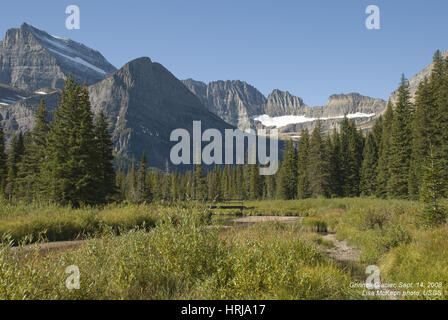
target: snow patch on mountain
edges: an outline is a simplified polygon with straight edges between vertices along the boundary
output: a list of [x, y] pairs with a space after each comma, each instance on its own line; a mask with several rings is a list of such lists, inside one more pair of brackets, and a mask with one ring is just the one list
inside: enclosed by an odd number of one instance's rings
[[55, 50], [49, 48], [48, 50], [61, 56], [73, 62], [80, 64], [93, 70], [99, 73], [106, 75], [108, 74], [107, 72], [97, 67], [78, 57], [73, 58], [73, 57], [63, 54]]
[[106, 61], [104, 57], [96, 50], [89, 48], [82, 44], [67, 38], [51, 35], [44, 31], [32, 26], [29, 29], [38, 40], [50, 53], [55, 54], [79, 65], [86, 67], [95, 72], [101, 74], [101, 78], [115, 71], [116, 69]]
[[[255, 116], [253, 120], [261, 122], [263, 126], [267, 127], [271, 127], [280, 128], [293, 124], [297, 124], [316, 121], [320, 119], [320, 120], [343, 119], [344, 115], [340, 116], [323, 118], [315, 118], [303, 116], [286, 116], [272, 117], [268, 115], [264, 114], [265, 115]], [[375, 116], [375, 114], [367, 114], [358, 112], [353, 114], [348, 114], [345, 116], [349, 119], [362, 118], [371, 118]]]

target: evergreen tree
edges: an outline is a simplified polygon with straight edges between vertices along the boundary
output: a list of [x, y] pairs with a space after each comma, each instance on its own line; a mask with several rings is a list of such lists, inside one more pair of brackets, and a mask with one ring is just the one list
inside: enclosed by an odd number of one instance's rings
[[40, 195], [44, 193], [43, 186], [42, 164], [46, 162], [45, 155], [45, 150], [47, 146], [47, 140], [49, 129], [49, 125], [47, 121], [47, 114], [45, 102], [42, 98], [40, 105], [35, 114], [35, 125], [32, 131], [24, 137], [24, 154], [22, 160], [19, 165], [17, 179], [16, 193], [18, 197], [30, 202], [36, 199], [40, 199]]
[[350, 121], [345, 116], [341, 126], [340, 141], [340, 176], [342, 187], [341, 185], [342, 196], [351, 197], [359, 196], [360, 174], [362, 159], [363, 137], [357, 130], [354, 121]]
[[446, 222], [447, 214], [447, 209], [442, 205], [440, 200], [445, 196], [446, 185], [446, 181], [443, 175], [443, 166], [444, 162], [433, 150], [432, 146], [431, 144], [429, 154], [423, 167], [424, 172], [424, 176], [421, 195], [421, 199], [425, 205], [422, 215], [423, 221], [428, 226], [440, 225]]
[[121, 201], [126, 200], [127, 187], [126, 182], [127, 181], [126, 174], [119, 168], [116, 174], [115, 183], [115, 184], [118, 189], [118, 199], [116, 200]]
[[135, 159], [133, 158], [131, 162], [131, 166], [128, 172], [126, 180], [126, 199], [131, 202], [138, 202], [138, 201], [137, 180], [135, 166]]
[[260, 167], [257, 165], [250, 165], [250, 189], [249, 191], [250, 199], [258, 200], [262, 198], [263, 192], [263, 178], [259, 173]]
[[309, 150], [309, 155], [308, 174], [310, 185], [310, 191], [312, 197], [326, 196], [325, 191], [328, 190], [329, 176], [329, 169], [328, 160], [327, 156], [325, 152], [325, 141], [323, 137], [322, 129], [320, 120], [318, 120], [316, 125], [311, 136]]
[[143, 152], [141, 161], [140, 162], [138, 171], [136, 177], [136, 202], [141, 203], [146, 202], [150, 202], [151, 200], [151, 192], [148, 186], [147, 181], [147, 161], [145, 152]]
[[7, 160], [5, 144], [5, 140], [3, 128], [0, 122], [0, 196], [1, 196], [3, 192], [6, 185], [7, 167]]
[[425, 161], [428, 156], [428, 147], [430, 144], [435, 145], [436, 143], [435, 139], [437, 134], [434, 119], [436, 120], [434, 95], [431, 89], [431, 85], [426, 77], [420, 84], [416, 93], [415, 104], [415, 114], [412, 125], [412, 138], [413, 136], [409, 178], [409, 195], [411, 199], [417, 199], [420, 192], [420, 188], [423, 182], [423, 166]]
[[341, 145], [340, 136], [337, 130], [335, 128], [331, 137], [328, 137], [327, 150], [329, 157], [329, 194], [334, 197], [343, 197], [343, 190], [342, 188], [344, 181], [341, 170], [342, 161], [341, 158]]
[[376, 196], [380, 198], [387, 198], [387, 186], [389, 178], [389, 170], [390, 144], [390, 138], [393, 116], [393, 108], [392, 103], [390, 100], [387, 105], [386, 111], [382, 122], [381, 139], [379, 143], [379, 155], [377, 171], [376, 186]]
[[276, 188], [277, 188], [276, 184], [276, 180], [275, 175], [269, 175], [265, 177], [264, 197], [264, 199], [275, 199], [276, 193]]
[[285, 200], [289, 200], [293, 199], [297, 196], [298, 180], [297, 182], [298, 174], [298, 160], [297, 151], [291, 139], [283, 152], [283, 161], [280, 170], [280, 179], [279, 186], [280, 190], [279, 193], [281, 198]]
[[298, 172], [298, 199], [303, 199], [311, 197], [309, 178], [308, 177], [309, 154], [310, 142], [310, 137], [309, 133], [307, 129], [302, 131], [301, 137], [299, 141], [298, 154], [298, 166], [297, 164]]
[[8, 171], [6, 179], [5, 196], [10, 200], [12, 200], [16, 186], [16, 183], [19, 166], [24, 154], [24, 137], [22, 132], [20, 132], [14, 136], [12, 140], [10, 148], [8, 152], [8, 159], [7, 163]]
[[[98, 116], [95, 128], [95, 136], [97, 144], [98, 156], [99, 154], [97, 173], [99, 180], [98, 191], [100, 202], [104, 201], [108, 202], [117, 191], [115, 185], [115, 172], [113, 164], [114, 157], [113, 154], [113, 144], [111, 136], [104, 112], [101, 111]], [[147, 195], [146, 190], [143, 196], [146, 201], [147, 199]]]
[[237, 174], [238, 184], [238, 188], [237, 186], [238, 192], [238, 198], [242, 200], [246, 200], [248, 197], [248, 195], [245, 187], [246, 185], [245, 179], [244, 176], [244, 166], [242, 165], [238, 165], [237, 168], [238, 176]]
[[206, 200], [207, 196], [207, 190], [206, 183], [201, 163], [195, 166], [197, 167], [196, 168], [194, 174], [194, 199], [197, 200], [202, 200], [200, 201]]
[[[441, 57], [440, 52], [436, 52], [434, 65], [435, 73], [432, 85], [434, 86], [434, 92], [436, 105], [435, 122], [435, 126], [437, 129], [437, 135], [435, 135], [435, 144], [434, 149], [435, 157], [438, 158], [441, 163], [442, 174], [445, 181], [448, 180], [448, 60]], [[448, 192], [445, 188], [444, 195], [445, 197]], [[440, 75], [436, 74], [440, 72]]]
[[411, 122], [413, 114], [410, 100], [409, 85], [403, 74], [401, 81], [401, 85], [398, 91], [398, 100], [394, 112], [392, 123], [390, 138], [389, 172], [390, 176], [387, 187], [388, 195], [391, 198], [397, 198], [404, 199], [408, 198], [408, 190], [410, 166], [412, 139]]
[[48, 135], [48, 144], [46, 150], [46, 156], [48, 160], [44, 168], [45, 175], [48, 179], [47, 184], [48, 195], [52, 200], [64, 205], [68, 204], [77, 207], [84, 203], [92, 205], [104, 201], [98, 191], [98, 186], [101, 181], [97, 171], [99, 156], [95, 139], [95, 131], [88, 93], [86, 85], [82, 88], [70, 76], [66, 82], [65, 87], [61, 94], [61, 101], [55, 113], [53, 122]]
[[361, 173], [360, 190], [362, 195], [367, 196], [371, 196], [375, 194], [376, 190], [376, 179], [378, 159], [378, 150], [373, 132], [367, 135], [366, 143], [364, 149], [364, 158], [362, 164]]

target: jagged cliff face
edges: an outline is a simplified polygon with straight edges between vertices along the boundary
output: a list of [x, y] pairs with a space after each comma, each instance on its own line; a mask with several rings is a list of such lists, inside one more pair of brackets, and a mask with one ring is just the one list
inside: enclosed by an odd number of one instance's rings
[[265, 127], [274, 127], [278, 129], [280, 133], [288, 134], [291, 133], [300, 133], [303, 129], [313, 130], [317, 121], [320, 120], [324, 131], [329, 131], [335, 128], [338, 129], [345, 115], [356, 122], [359, 128], [367, 129], [373, 126], [375, 117], [383, 113], [386, 107], [386, 102], [381, 99], [377, 99], [364, 96], [357, 93], [351, 93], [349, 94], [340, 94], [330, 96], [326, 105], [317, 107], [302, 106], [296, 114], [273, 117], [266, 115], [254, 118], [255, 124], [258, 128]]
[[129, 63], [106, 79], [90, 87], [89, 92], [93, 110], [97, 112], [104, 110], [113, 126], [113, 136], [117, 152], [122, 154], [139, 156], [143, 150], [149, 154], [149, 164], [162, 168], [165, 166], [165, 162], [169, 157], [169, 150], [174, 143], [170, 143], [170, 134], [174, 129], [183, 128], [192, 131], [193, 121], [198, 120], [202, 121], [202, 129], [213, 128], [221, 130], [232, 127], [218, 117], [207, 110], [195, 95], [190, 92], [182, 83], [160, 64], [151, 62], [150, 58], [140, 58]]
[[282, 116], [287, 115], [298, 115], [303, 114], [305, 106], [302, 99], [298, 97], [294, 96], [288, 92], [284, 92], [276, 89], [268, 97], [267, 102], [265, 107], [263, 113], [272, 117]]
[[41, 88], [62, 88], [65, 80], [70, 73], [78, 80], [93, 84], [103, 79], [116, 70], [100, 53], [72, 40], [52, 36], [45, 32], [27, 24], [23, 24], [20, 28], [11, 29], [7, 31], [5, 38], [0, 43], [0, 82], [24, 90], [35, 91]]
[[245, 82], [239, 81], [218, 81], [207, 84], [191, 79], [183, 80], [184, 85], [188, 87], [201, 101], [208, 110], [215, 114], [228, 123], [242, 129], [248, 129], [251, 125], [251, 116], [262, 113], [267, 99], [256, 89]]
[[[434, 66], [434, 62], [432, 62], [421, 71], [409, 79], [409, 87], [412, 101], [413, 100], [417, 91], [419, 85], [421, 81], [423, 81], [425, 77], [430, 77], [432, 71]], [[393, 92], [389, 98], [391, 101], [395, 103], [398, 99], [398, 90], [397, 90]], [[444, 58], [448, 58], [448, 51], [444, 51], [441, 56]]]
[[[276, 89], [266, 98], [255, 88], [242, 81], [218, 81], [207, 84], [191, 79], [182, 81], [202, 102], [207, 108], [227, 122], [243, 130], [250, 128], [260, 128], [274, 126], [279, 128], [281, 132], [287, 132], [300, 131], [304, 128], [312, 128], [317, 117], [321, 119], [324, 127], [330, 129], [337, 127], [344, 115], [349, 115], [360, 124], [370, 121], [376, 115], [383, 114], [387, 104], [384, 100], [367, 97], [356, 93], [332, 95], [325, 106], [311, 107], [306, 105], [301, 98], [280, 90]], [[283, 117], [292, 117], [287, 119]]]
[[330, 96], [329, 100], [325, 106], [319, 108], [320, 117], [334, 117], [349, 114], [363, 113], [364, 114], [376, 114], [378, 115], [384, 112], [386, 105], [384, 100], [363, 96], [358, 93], [352, 93], [348, 94], [339, 94]]

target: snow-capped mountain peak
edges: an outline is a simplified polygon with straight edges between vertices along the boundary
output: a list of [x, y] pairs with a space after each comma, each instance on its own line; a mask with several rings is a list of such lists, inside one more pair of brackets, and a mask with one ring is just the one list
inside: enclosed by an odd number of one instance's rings
[[14, 87], [31, 91], [35, 91], [41, 88], [62, 88], [68, 75], [72, 74], [75, 79], [81, 82], [85, 81], [90, 85], [102, 80], [110, 74], [116, 71], [115, 67], [107, 61], [101, 53], [82, 44], [67, 38], [52, 35], [34, 26], [24, 23], [21, 27], [8, 30], [4, 39], [0, 43], [0, 83], [4, 83]]

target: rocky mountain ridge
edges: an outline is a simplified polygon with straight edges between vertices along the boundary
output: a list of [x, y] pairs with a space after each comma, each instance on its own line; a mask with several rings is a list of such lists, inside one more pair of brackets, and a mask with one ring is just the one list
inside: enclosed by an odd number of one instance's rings
[[[121, 165], [126, 166], [133, 157], [138, 159], [144, 150], [148, 155], [148, 163], [152, 166], [165, 169], [171, 147], [176, 143], [170, 142], [170, 134], [174, 129], [183, 128], [192, 133], [193, 121], [200, 120], [202, 124], [202, 130], [209, 128], [214, 128], [222, 131], [233, 128], [217, 116], [207, 111], [198, 98], [185, 87], [179, 80], [160, 64], [152, 62], [149, 58], [145, 57], [133, 60], [103, 80], [88, 87], [92, 109], [95, 114], [104, 111], [110, 124], [116, 153]], [[29, 131], [34, 125], [34, 113], [43, 98], [46, 102], [47, 108], [50, 112], [58, 106], [60, 94], [58, 90], [46, 95], [36, 95], [19, 101], [7, 106], [0, 107], [0, 121], [9, 135], [18, 130], [25, 132]]]
[[[418, 73], [409, 79], [409, 86], [411, 97], [412, 101], [413, 100], [417, 91], [419, 85], [421, 81], [423, 81], [425, 77], [429, 77], [430, 76], [434, 66], [434, 65], [433, 61], [431, 63]], [[398, 98], [398, 90], [397, 90], [393, 92], [389, 98], [392, 102], [396, 102]], [[444, 58], [448, 58], [448, 51], [444, 51], [446, 52], [441, 53], [441, 57]]]
[[54, 36], [28, 24], [24, 23], [20, 28], [9, 29], [6, 33], [5, 37], [0, 43], [0, 82], [22, 90], [35, 91], [41, 88], [62, 88], [65, 80], [70, 73], [79, 81], [86, 81], [88, 85], [98, 82], [116, 70], [99, 52], [72, 40]]
[[[191, 79], [187, 79], [182, 82], [201, 100], [208, 110], [216, 114], [229, 123], [243, 130], [250, 128], [260, 127], [256, 117], [264, 115], [270, 118], [275, 118], [289, 116], [302, 116], [308, 118], [320, 118], [326, 121], [324, 118], [335, 118], [349, 114], [354, 115], [358, 114], [365, 115], [378, 115], [384, 112], [387, 103], [384, 100], [367, 97], [356, 93], [332, 95], [325, 106], [310, 107], [305, 104], [302, 98], [295, 96], [288, 92], [275, 89], [267, 98], [254, 87], [242, 81], [216, 81], [206, 84], [202, 82]], [[286, 126], [280, 128], [283, 131], [290, 131]], [[360, 118], [372, 118], [370, 116]], [[261, 122], [262, 126], [266, 125]]]

